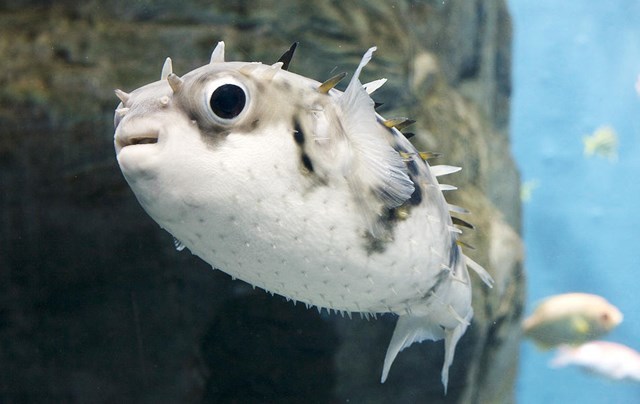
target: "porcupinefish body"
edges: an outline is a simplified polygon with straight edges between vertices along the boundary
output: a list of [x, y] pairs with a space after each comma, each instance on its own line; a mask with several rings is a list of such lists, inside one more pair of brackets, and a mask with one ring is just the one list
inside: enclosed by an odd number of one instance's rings
[[457, 241], [459, 230], [453, 224], [449, 211], [456, 208], [446, 202], [441, 191], [453, 188], [439, 183], [435, 177], [457, 171], [451, 166], [430, 166], [395, 126], [401, 126], [403, 120], [385, 120], [377, 114], [369, 94], [384, 83], [382, 79], [362, 86], [358, 77], [376, 49], [368, 50], [344, 92], [333, 89], [342, 75], [322, 83], [287, 71], [290, 54], [275, 65], [224, 61], [224, 42], [219, 42], [213, 52], [210, 63], [179, 77], [173, 73], [170, 58], [165, 62], [160, 80], [128, 93], [115, 90], [121, 101], [115, 113], [115, 148], [120, 169], [146, 212], [184, 246], [214, 267], [251, 284], [293, 300], [340, 312], [397, 313], [400, 317], [385, 358], [382, 381], [386, 379], [390, 366], [399, 351], [417, 341], [445, 339], [445, 361], [441, 375], [445, 390], [456, 343], [464, 333], [472, 316], [471, 286], [466, 265], [476, 270], [488, 285], [493, 281], [486, 271], [462, 254]]

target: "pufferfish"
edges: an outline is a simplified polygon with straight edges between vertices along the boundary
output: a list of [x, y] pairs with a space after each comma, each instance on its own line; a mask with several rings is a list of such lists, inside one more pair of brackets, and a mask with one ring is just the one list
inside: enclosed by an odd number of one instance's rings
[[373, 316], [383, 313], [396, 313], [399, 318], [384, 360], [381, 382], [385, 381], [395, 356], [404, 348], [424, 340], [445, 340], [445, 355], [441, 378], [446, 391], [448, 372], [457, 343], [469, 325], [473, 314], [468, 265], [491, 287], [493, 281], [487, 271], [463, 254], [458, 239], [462, 220], [451, 218], [450, 211], [467, 212], [446, 202], [442, 192], [456, 188], [439, 183], [436, 177], [460, 170], [449, 165], [431, 166], [398, 129], [409, 122], [403, 119], [386, 120], [376, 113], [370, 94], [386, 82], [382, 79], [363, 85], [358, 77], [376, 49], [368, 49], [344, 91], [333, 88], [346, 75], [340, 74], [323, 83], [287, 71], [296, 44], [273, 65], [224, 60], [224, 42], [217, 43], [209, 63], [180, 77], [172, 72], [171, 58], [166, 60], [159, 80], [127, 93], [115, 90], [121, 102], [115, 112], [115, 148], [120, 169], [144, 210], [176, 239], [177, 249], [186, 248], [217, 269], [267, 291], [313, 306], [346, 314], [358, 312]]

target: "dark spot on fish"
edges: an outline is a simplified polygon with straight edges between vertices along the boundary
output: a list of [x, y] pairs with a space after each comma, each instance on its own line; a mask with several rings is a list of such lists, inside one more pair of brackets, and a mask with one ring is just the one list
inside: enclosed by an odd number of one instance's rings
[[250, 127], [252, 131], [254, 131], [256, 130], [258, 126], [260, 121], [259, 119], [255, 119], [250, 123]]
[[305, 137], [304, 132], [300, 123], [297, 119], [294, 119], [293, 126], [294, 126], [293, 133], [293, 137], [295, 142], [299, 147], [301, 152], [301, 156], [300, 156], [303, 167], [309, 172], [307, 173], [313, 173], [314, 171], [313, 165], [311, 159], [304, 149]]
[[293, 136], [296, 143], [301, 146], [303, 145], [305, 140], [305, 136], [303, 131], [298, 121], [296, 121], [298, 120], [294, 121], [294, 129]]
[[387, 242], [374, 236], [368, 231], [365, 235], [365, 250], [369, 256], [375, 253], [379, 253], [382, 254], [386, 250], [386, 246]]
[[418, 183], [414, 181], [414, 191], [408, 201], [409, 205], [415, 206], [419, 205], [422, 201], [422, 190]]
[[456, 269], [459, 262], [461, 253], [459, 248], [456, 242], [456, 239], [452, 237], [452, 242], [451, 249], [448, 266], [452, 269], [453, 275], [455, 275], [455, 269]]
[[386, 213], [382, 215], [383, 220], [384, 218], [384, 223], [388, 224], [395, 221], [398, 217], [397, 212], [397, 208], [389, 208], [385, 209]]
[[[410, 175], [416, 177], [419, 175], [419, 170], [418, 163], [416, 160], [412, 159], [408, 161], [407, 160], [406, 164]], [[416, 181], [411, 178], [415, 185]]]
[[375, 235], [368, 231], [364, 234], [365, 242], [364, 248], [368, 255], [376, 253], [384, 253], [389, 243], [393, 241], [393, 233], [396, 223], [400, 220], [400, 216], [398, 214], [398, 208], [384, 208], [380, 216], [377, 221], [377, 231], [382, 233]]
[[311, 160], [307, 154], [303, 152], [301, 158], [303, 166], [310, 172], [314, 172], [313, 167]]
[[290, 92], [292, 88], [290, 83], [288, 81], [284, 81], [280, 83], [280, 88], [286, 92]]

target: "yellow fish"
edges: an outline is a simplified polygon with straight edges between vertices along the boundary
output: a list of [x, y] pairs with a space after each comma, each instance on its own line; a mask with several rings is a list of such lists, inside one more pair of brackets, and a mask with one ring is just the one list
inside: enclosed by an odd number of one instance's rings
[[618, 137], [616, 132], [611, 126], [601, 126], [591, 135], [583, 137], [584, 149], [584, 153], [586, 157], [597, 156], [607, 158], [611, 161], [617, 160]]
[[621, 323], [623, 316], [619, 310], [603, 298], [597, 295], [581, 293], [567, 293], [546, 298], [523, 323], [523, 329], [525, 336], [529, 337], [540, 347], [544, 349], [552, 348], [562, 344], [575, 345], [600, 338]]

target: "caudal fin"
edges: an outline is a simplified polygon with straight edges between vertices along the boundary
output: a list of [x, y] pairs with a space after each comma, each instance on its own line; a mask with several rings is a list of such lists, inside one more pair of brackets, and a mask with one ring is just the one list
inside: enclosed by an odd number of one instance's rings
[[409, 315], [401, 315], [398, 320], [391, 340], [386, 353], [381, 380], [382, 384], [386, 381], [390, 368], [398, 353], [407, 347], [414, 343], [429, 340], [437, 341], [445, 337], [444, 331], [439, 325], [429, 322], [428, 318]]
[[387, 351], [382, 372], [381, 382], [384, 383], [387, 378], [390, 368], [398, 353], [410, 345], [427, 340], [431, 340], [436, 341], [445, 338], [445, 355], [442, 369], [441, 378], [446, 395], [447, 389], [449, 368], [453, 360], [456, 346], [459, 340], [464, 333], [473, 315], [471, 310], [464, 319], [455, 328], [449, 329], [445, 329], [426, 316], [406, 315], [400, 315]]
[[445, 329], [445, 356], [441, 374], [441, 380], [445, 390], [445, 395], [447, 391], [449, 368], [454, 359], [455, 349], [458, 342], [466, 330], [473, 315], [473, 310], [470, 310], [466, 317], [464, 318], [465, 322], [460, 322], [454, 329]]

